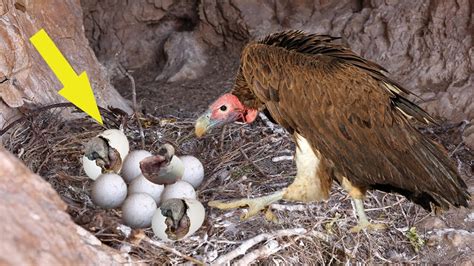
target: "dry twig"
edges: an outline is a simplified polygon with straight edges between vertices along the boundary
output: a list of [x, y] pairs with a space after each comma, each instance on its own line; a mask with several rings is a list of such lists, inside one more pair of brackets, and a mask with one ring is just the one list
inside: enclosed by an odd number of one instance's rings
[[263, 241], [281, 237], [286, 236], [306, 234], [307, 230], [303, 228], [293, 228], [291, 229], [285, 229], [281, 230], [271, 233], [264, 233], [256, 236], [243, 242], [239, 247], [224, 255], [218, 258], [214, 261], [212, 263], [216, 265], [220, 265], [228, 263], [239, 256], [244, 255], [249, 249]]
[[136, 88], [135, 81], [132, 75], [119, 63], [118, 62], [118, 66], [121, 72], [130, 80], [132, 89], [132, 102], [134, 113], [135, 116], [139, 127], [139, 131], [141, 140], [141, 148], [145, 150], [145, 137], [142, 125], [141, 124], [136, 97]]
[[280, 245], [280, 243], [276, 240], [270, 240], [261, 247], [247, 254], [240, 259], [234, 263], [234, 265], [239, 266], [244, 266], [249, 265], [256, 260], [266, 258], [291, 245], [291, 243], [285, 243], [284, 245]]
[[246, 160], [260, 173], [263, 177], [267, 177], [267, 174], [254, 162], [249, 158], [242, 148], [239, 148], [240, 151]]
[[143, 240], [148, 243], [152, 245], [160, 248], [167, 251], [172, 253], [186, 260], [196, 264], [199, 265], [204, 265], [204, 263], [194, 258], [184, 254], [181, 252], [165, 244], [158, 241], [153, 240], [147, 237], [144, 237]]
[[[426, 256], [414, 252], [402, 229], [421, 222], [428, 214], [401, 196], [379, 192], [368, 193], [365, 202], [370, 219], [389, 220], [392, 226], [385, 233], [373, 232], [366, 234], [349, 234], [348, 230], [356, 221], [352, 216], [352, 209], [347, 194], [338, 185], [334, 186], [329, 200], [314, 204], [285, 203], [272, 205], [281, 223], [277, 225], [268, 223], [261, 217], [255, 217], [251, 221], [241, 222], [235, 213], [220, 212], [209, 209], [205, 225], [192, 237], [170, 244], [158, 241], [150, 243], [143, 241], [136, 245], [117, 228], [120, 223], [120, 212], [116, 210], [103, 210], [93, 205], [88, 194], [92, 181], [84, 176], [80, 161], [83, 143], [104, 129], [89, 119], [77, 119], [64, 123], [52, 112], [35, 112], [35, 114], [10, 126], [8, 133], [2, 140], [4, 146], [19, 157], [33, 170], [37, 169], [44, 178], [57, 190], [68, 206], [68, 212], [77, 223], [94, 234], [105, 244], [117, 249], [121, 247], [134, 247], [129, 251], [140, 261], [164, 264], [200, 263], [204, 258], [192, 258], [189, 254], [206, 254], [208, 261], [217, 262], [218, 254], [226, 254], [229, 262], [248, 262], [257, 260], [262, 263], [305, 264], [329, 264], [360, 263], [375, 264], [395, 261], [405, 263], [426, 262]], [[275, 156], [291, 154], [294, 146], [289, 136], [270, 133], [267, 127], [260, 119], [246, 128], [245, 136], [240, 133], [241, 125], [229, 125], [224, 134], [218, 131], [210, 132], [208, 137], [199, 140], [192, 137], [193, 121], [179, 118], [168, 119], [141, 114], [151, 125], [144, 129], [145, 143], [150, 151], [156, 149], [155, 143], [166, 141], [177, 145], [180, 153], [198, 155], [205, 167], [206, 179], [198, 190], [199, 198], [203, 203], [216, 198], [232, 198], [265, 194], [284, 188], [290, 184], [295, 171], [294, 164], [284, 161], [277, 163], [271, 161]], [[472, 178], [471, 163], [474, 158], [465, 145], [458, 148], [461, 138], [453, 138], [451, 133], [443, 133], [442, 128], [432, 131], [441, 139], [452, 138], [448, 149], [460, 160], [460, 170], [468, 179]], [[275, 234], [282, 228], [307, 228], [307, 233], [279, 239]], [[137, 121], [130, 121], [124, 132], [129, 136], [138, 135], [139, 129]], [[114, 111], [107, 109], [106, 127], [114, 126], [119, 120]], [[397, 242], [398, 257], [394, 260], [387, 247]], [[250, 240], [256, 229], [268, 231], [263, 238]], [[268, 178], [262, 178], [257, 167], [248, 167], [254, 161]], [[142, 143], [130, 141], [131, 148], [137, 149]], [[225, 168], [228, 172], [219, 177]], [[133, 116], [131, 120], [140, 118]]]
[[290, 155], [283, 155], [285, 156], [280, 156], [272, 158], [272, 162], [288, 161], [290, 161], [294, 159], [294, 156]]

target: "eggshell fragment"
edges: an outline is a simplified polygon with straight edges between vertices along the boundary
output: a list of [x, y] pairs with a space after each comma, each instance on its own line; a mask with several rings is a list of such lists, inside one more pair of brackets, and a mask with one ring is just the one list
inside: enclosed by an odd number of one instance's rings
[[[179, 223], [180, 227], [186, 227], [184, 228], [179, 228], [180, 232], [176, 232], [175, 229], [170, 227], [172, 220], [169, 216], [175, 215], [175, 213], [171, 214], [167, 214], [163, 207], [158, 208], [153, 216], [152, 221], [152, 229], [155, 235], [159, 238], [163, 240], [172, 241], [180, 240], [190, 236], [196, 232], [202, 225], [204, 221], [205, 215], [205, 209], [203, 205], [198, 200], [185, 198], [186, 199], [182, 199], [185, 204], [185, 215], [181, 219]], [[165, 214], [168, 216], [163, 215]]]
[[110, 209], [118, 207], [122, 204], [125, 199], [127, 195], [127, 187], [124, 181], [119, 175], [110, 173], [108, 174], [103, 174], [96, 179], [92, 187], [91, 197], [93, 202], [97, 205], [103, 208]]
[[145, 158], [152, 156], [153, 155], [149, 152], [145, 150], [134, 150], [128, 154], [123, 163], [122, 169], [121, 171], [121, 175], [124, 179], [126, 183], [130, 183], [133, 179], [140, 175], [141, 175], [140, 162], [142, 160]]
[[140, 175], [137, 177], [130, 183], [128, 191], [129, 195], [135, 193], [145, 193], [152, 197], [155, 201], [157, 205], [159, 205], [161, 198], [162, 193], [165, 187], [162, 185], [155, 184], [151, 182], [142, 175]]
[[122, 206], [122, 219], [124, 223], [132, 228], [145, 228], [151, 225], [152, 218], [157, 208], [155, 200], [147, 194], [143, 193], [133, 193], [127, 197]]
[[196, 197], [196, 193], [193, 187], [193, 186], [186, 182], [180, 180], [173, 184], [165, 186], [165, 188], [161, 196], [161, 198], [162, 202], [168, 199], [179, 198], [190, 198], [195, 199]]
[[90, 160], [85, 156], [82, 157], [82, 162], [84, 171], [88, 177], [92, 179], [92, 180], [96, 180], [102, 173], [102, 169], [98, 166], [96, 164], [95, 160]]
[[180, 156], [180, 158], [184, 166], [184, 172], [181, 180], [185, 181], [191, 184], [195, 189], [202, 183], [204, 176], [204, 168], [202, 164], [196, 157], [190, 155], [186, 155], [184, 156]]
[[177, 180], [181, 179], [184, 172], [184, 165], [183, 163], [178, 156], [173, 156], [168, 166], [161, 169], [160, 168], [159, 174], [161, 179], [166, 180], [172, 180], [172, 182], [171, 181], [166, 183], [167, 184], [172, 183], [176, 181]]
[[99, 135], [99, 136], [107, 140], [108, 140], [108, 144], [113, 148], [117, 150], [121, 157], [122, 161], [125, 159], [129, 152], [129, 144], [128, 140], [126, 136], [121, 130], [115, 129], [109, 129], [104, 131]]
[[170, 162], [166, 156], [158, 155], [153, 156], [145, 158], [140, 162], [140, 166], [142, 174], [149, 180], [154, 183], [163, 185], [172, 184], [181, 179], [184, 172], [184, 166], [180, 159], [176, 156], [172, 156]]

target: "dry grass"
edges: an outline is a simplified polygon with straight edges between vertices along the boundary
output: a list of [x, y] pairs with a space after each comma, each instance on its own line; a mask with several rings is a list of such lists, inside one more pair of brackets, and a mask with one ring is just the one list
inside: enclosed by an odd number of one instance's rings
[[[85, 175], [81, 167], [82, 146], [89, 138], [99, 133], [103, 128], [89, 120], [77, 119], [64, 122], [58, 119], [58, 110], [41, 113], [15, 124], [4, 138], [4, 146], [24, 161], [27, 166], [51, 183], [68, 205], [68, 211], [75, 222], [91, 232], [104, 243], [123, 252], [129, 252], [136, 260], [156, 264], [168, 263], [175, 264], [195, 260], [205, 263], [228, 261], [246, 263], [253, 261], [271, 264], [337, 264], [349, 262], [379, 263], [390, 262], [417, 263], [427, 261], [422, 252], [417, 254], [407, 235], [408, 229], [431, 215], [400, 196], [372, 191], [364, 202], [370, 218], [387, 224], [389, 229], [385, 231], [353, 234], [348, 231], [356, 222], [350, 199], [338, 186], [334, 186], [330, 200], [322, 203], [304, 204], [282, 202], [272, 207], [279, 220], [278, 224], [267, 222], [262, 215], [246, 221], [239, 221], [241, 210], [223, 212], [207, 208], [207, 218], [202, 228], [192, 237], [172, 244], [149, 240], [154, 237], [151, 229], [144, 230], [145, 236], [139, 231], [128, 234], [120, 224], [120, 210], [103, 210], [93, 205], [88, 194], [92, 182]], [[193, 154], [203, 161], [206, 171], [206, 179], [199, 189], [199, 198], [204, 204], [210, 200], [260, 196], [283, 188], [290, 184], [295, 173], [295, 167], [292, 161], [271, 162], [273, 157], [292, 155], [294, 146], [288, 134], [268, 128], [261, 120], [250, 126], [231, 125], [200, 140], [193, 136], [193, 121], [174, 118], [159, 118], [143, 114], [142, 123], [145, 135], [145, 144], [148, 150], [155, 151], [158, 145], [168, 141], [177, 148], [177, 154]], [[458, 138], [461, 125], [424, 129], [431, 137], [440, 139], [451, 152], [464, 176], [472, 178], [472, 155]], [[124, 118], [120, 113], [102, 110], [106, 114], [105, 127], [123, 126], [133, 149], [139, 149], [141, 140], [139, 130], [135, 118]]]

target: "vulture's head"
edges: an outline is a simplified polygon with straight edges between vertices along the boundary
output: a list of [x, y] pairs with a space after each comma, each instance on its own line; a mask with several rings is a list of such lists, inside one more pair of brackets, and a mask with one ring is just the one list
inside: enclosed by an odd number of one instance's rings
[[257, 117], [258, 111], [254, 109], [248, 108], [242, 104], [242, 102], [233, 94], [228, 93], [219, 97], [215, 102], [211, 104], [207, 111], [197, 119], [195, 126], [195, 134], [199, 137], [203, 136], [206, 132], [213, 128], [237, 121], [246, 123], [250, 123], [254, 121]]

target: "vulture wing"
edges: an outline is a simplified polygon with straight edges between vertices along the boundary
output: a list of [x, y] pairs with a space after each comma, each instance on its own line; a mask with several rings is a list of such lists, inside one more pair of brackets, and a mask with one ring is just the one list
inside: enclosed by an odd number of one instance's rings
[[[247, 45], [242, 54], [240, 72], [237, 78], [237, 83], [247, 83], [247, 87], [268, 110], [275, 121], [291, 132], [297, 132], [309, 141], [312, 147], [317, 150], [334, 164], [336, 173], [344, 176], [355, 186], [366, 189], [377, 189], [401, 193], [427, 209], [431, 209], [431, 204], [442, 207], [467, 205], [468, 195], [465, 184], [442, 148], [425, 137], [410, 124], [409, 116], [424, 122], [434, 121], [427, 113], [405, 98], [408, 92], [385, 76], [383, 68], [369, 61], [362, 59], [346, 48], [330, 43], [334, 38], [328, 36], [304, 35], [298, 31], [271, 37], [260, 42]], [[302, 37], [292, 39], [285, 36]]]

